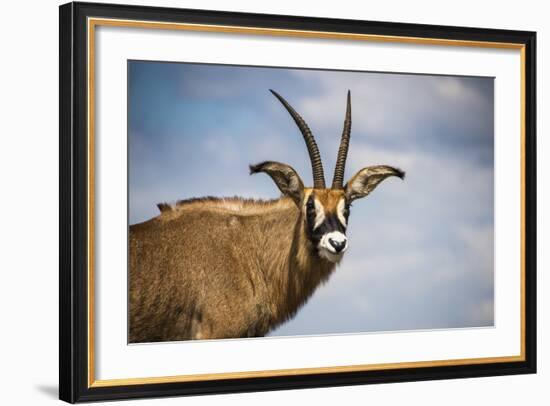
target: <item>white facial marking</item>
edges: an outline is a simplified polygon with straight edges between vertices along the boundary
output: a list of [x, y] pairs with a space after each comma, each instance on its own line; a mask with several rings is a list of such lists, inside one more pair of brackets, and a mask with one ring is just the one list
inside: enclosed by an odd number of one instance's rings
[[345, 203], [345, 199], [341, 199], [338, 203], [336, 213], [337, 211], [337, 216], [339, 220], [344, 227], [347, 227], [347, 223], [346, 219], [344, 215]]
[[[323, 235], [318, 245], [318, 249], [319, 255], [323, 257], [332, 262], [336, 262], [340, 260], [343, 254], [347, 249], [347, 237], [342, 233], [338, 231], [333, 231]], [[336, 241], [340, 243], [345, 243], [344, 248], [339, 252], [337, 252], [330, 242], [330, 240]]]
[[314, 198], [314, 203], [315, 207], [316, 215], [315, 221], [313, 229], [317, 228], [324, 222], [325, 218], [324, 209], [322, 205], [315, 199]]

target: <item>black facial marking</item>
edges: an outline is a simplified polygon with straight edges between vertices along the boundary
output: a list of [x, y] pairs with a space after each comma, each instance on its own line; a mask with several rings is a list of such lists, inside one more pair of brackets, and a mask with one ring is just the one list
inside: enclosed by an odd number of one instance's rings
[[[316, 212], [314, 199], [313, 195], [310, 195], [306, 204], [306, 215], [308, 236], [312, 243], [316, 246], [324, 235], [330, 232], [338, 231], [345, 235], [346, 231], [346, 227], [339, 221], [337, 213], [329, 214], [325, 214], [325, 220], [315, 229], [314, 229], [316, 217]], [[346, 222], [349, 215], [349, 205], [346, 204], [346, 208], [344, 211], [344, 215], [346, 218]]]
[[315, 205], [313, 196], [311, 195], [310, 195], [306, 204], [306, 211], [308, 223], [313, 224], [315, 223], [316, 213]]
[[343, 210], [343, 214], [347, 224], [348, 222], [350, 211], [351, 204], [347, 201], [346, 202]]

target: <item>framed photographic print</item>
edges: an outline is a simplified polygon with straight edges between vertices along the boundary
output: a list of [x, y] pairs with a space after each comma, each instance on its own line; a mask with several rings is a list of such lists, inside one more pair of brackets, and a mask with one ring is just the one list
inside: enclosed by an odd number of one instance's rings
[[527, 373], [536, 372], [536, 289], [535, 33], [531, 32], [69, 2], [60, 7], [60, 398], [69, 402], [299, 388]]

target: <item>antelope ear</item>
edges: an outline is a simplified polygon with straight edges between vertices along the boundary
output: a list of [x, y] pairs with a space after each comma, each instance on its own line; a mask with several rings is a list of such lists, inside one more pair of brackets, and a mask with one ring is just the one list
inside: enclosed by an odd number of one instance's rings
[[267, 173], [273, 180], [283, 194], [292, 198], [299, 207], [303, 198], [304, 190], [304, 186], [302, 180], [294, 169], [288, 165], [282, 163], [271, 161], [267, 161], [254, 165], [250, 165], [250, 174], [253, 174], [263, 172]]
[[371, 191], [375, 189], [378, 184], [388, 177], [392, 176], [396, 176], [404, 180], [405, 173], [399, 169], [383, 165], [378, 166], [372, 166], [361, 169], [348, 181], [344, 188], [347, 200], [350, 201], [367, 196]]

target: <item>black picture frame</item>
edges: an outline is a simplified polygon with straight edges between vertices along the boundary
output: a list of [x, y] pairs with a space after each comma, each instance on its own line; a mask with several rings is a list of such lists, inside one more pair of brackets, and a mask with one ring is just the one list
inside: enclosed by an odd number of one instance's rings
[[[59, 43], [60, 55], [60, 103], [59, 107], [60, 147], [59, 175], [60, 187], [59, 315], [60, 319], [59, 340], [59, 398], [68, 402], [77, 402], [135, 398], [258, 391], [456, 378], [536, 373], [536, 87], [536, 32], [379, 22], [227, 12], [89, 3], [69, 3], [59, 7], [60, 25]], [[87, 17], [95, 17], [170, 22], [331, 32], [453, 40], [522, 44], [525, 53], [524, 114], [525, 148], [524, 226], [525, 230], [524, 281], [524, 309], [525, 358], [521, 361], [347, 372], [165, 383], [157, 383], [103, 387], [90, 387], [88, 376], [88, 281], [86, 277], [88, 262], [87, 130], [88, 120], [87, 97]]]

